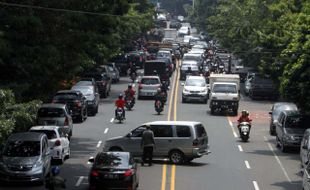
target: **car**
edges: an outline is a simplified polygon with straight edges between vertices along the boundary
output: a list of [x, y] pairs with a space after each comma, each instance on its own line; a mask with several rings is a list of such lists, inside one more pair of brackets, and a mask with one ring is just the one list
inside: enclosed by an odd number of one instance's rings
[[136, 190], [139, 185], [139, 168], [137, 164], [133, 158], [130, 152], [98, 152], [95, 158], [90, 158], [89, 161], [92, 165], [90, 171], [88, 179], [89, 183], [89, 189], [100, 189], [104, 187], [108, 189], [127, 189]]
[[270, 121], [270, 125], [269, 130], [270, 135], [274, 136], [276, 135], [276, 131], [275, 127], [277, 122], [278, 122], [278, 117], [281, 111], [284, 110], [298, 110], [297, 105], [291, 102], [275, 102], [272, 107], [270, 112], [269, 113], [271, 117]]
[[183, 62], [190, 61], [197, 61], [197, 65], [200, 66], [203, 64], [203, 59], [202, 54], [192, 53], [188, 53], [184, 54], [182, 61], [182, 63], [183, 65]]
[[63, 132], [61, 128], [57, 126], [34, 126], [29, 129], [29, 132], [33, 132], [46, 134], [46, 135], [48, 139], [49, 146], [51, 150], [51, 156], [52, 160], [56, 160], [57, 161], [61, 164], [65, 161], [65, 159], [70, 157], [70, 142], [65, 132]]
[[73, 85], [76, 86], [93, 86], [95, 88], [96, 92], [100, 91], [98, 89], [97, 83], [96, 85], [96, 80], [93, 78], [88, 78], [84, 77], [86, 78], [82, 78], [75, 84]]
[[66, 105], [67, 104], [63, 104], [51, 103], [49, 104], [43, 104], [39, 107], [37, 115], [37, 124], [40, 125], [55, 125], [60, 127], [68, 135], [69, 140], [70, 140], [73, 132], [73, 123], [72, 118]]
[[75, 85], [70, 89], [73, 90], [80, 91], [86, 98], [87, 109], [87, 113], [92, 115], [95, 116], [98, 112], [99, 104], [100, 100], [100, 96], [98, 92], [97, 92], [93, 86], [85, 86]]
[[109, 71], [111, 75], [112, 81], [112, 82], [117, 83], [115, 82], [119, 82], [120, 78], [120, 73], [118, 68], [116, 67], [115, 63], [109, 63], [108, 65], [107, 63]]
[[150, 125], [151, 129], [154, 133], [154, 137], [156, 146], [153, 153], [154, 157], [159, 158], [164, 158], [168, 157], [172, 163], [177, 164], [181, 164], [185, 162], [189, 162], [194, 159], [201, 157], [210, 153], [209, 148], [208, 140], [208, 136], [204, 126], [200, 122], [192, 121], [156, 121], [152, 122], [145, 123], [134, 129], [126, 135], [118, 137], [111, 138], [105, 141], [103, 151], [120, 151], [131, 152], [134, 157], [142, 157], [142, 150], [140, 147], [141, 139], [143, 131], [146, 129], [146, 125]]
[[308, 162], [309, 163], [310, 147], [310, 129], [307, 129], [304, 134], [301, 142], [300, 151], [301, 164], [302, 168], [306, 168], [304, 167], [306, 166]]
[[106, 98], [109, 94], [111, 87], [111, 77], [107, 73], [108, 68], [103, 66], [103, 68], [97, 68], [97, 70], [95, 71], [88, 71], [88, 72], [83, 74], [83, 77], [95, 78], [96, 82], [100, 96], [100, 98]]
[[278, 99], [279, 95], [278, 89], [276, 87], [274, 83], [271, 79], [267, 78], [259, 77], [260, 76], [256, 76], [252, 78], [251, 78], [248, 83], [246, 81], [246, 88], [248, 92], [248, 94], [251, 99], [255, 99], [258, 97], [267, 97], [267, 98], [275, 100]]
[[86, 120], [88, 115], [87, 111], [87, 105], [86, 98], [83, 94], [82, 92], [75, 90], [61, 90], [56, 93], [53, 98], [52, 103], [56, 103], [65, 104], [67, 105], [67, 107], [70, 111], [71, 116], [79, 122], [82, 122]]
[[43, 184], [46, 178], [50, 172], [51, 164], [51, 158], [50, 149], [47, 136], [43, 133], [25, 132], [19, 133], [14, 133], [10, 135], [5, 143], [3, 150], [1, 153], [0, 166], [0, 181], [15, 183], [16, 182], [39, 182]]
[[138, 90], [138, 99], [141, 99], [141, 97], [146, 97], [146, 96], [150, 97], [154, 97], [156, 95], [157, 91], [157, 89], [161, 87], [161, 81], [159, 77], [157, 76], [143, 76], [140, 81], [139, 83]]
[[194, 75], [199, 74], [199, 71], [198, 62], [193, 60], [191, 61], [183, 61], [180, 69], [180, 80], [185, 80], [188, 75]]
[[207, 103], [208, 99], [208, 88], [205, 77], [201, 76], [188, 76], [185, 81], [182, 93], [182, 103], [184, 103], [190, 100], [196, 100], [201, 101], [205, 103]]
[[277, 146], [279, 146], [280, 147], [282, 152], [286, 152], [288, 148], [292, 147], [293, 148], [300, 148], [302, 138], [306, 129], [310, 127], [309, 125], [310, 121], [310, 117], [300, 114], [300, 112], [295, 110], [282, 110], [278, 118], [278, 122], [276, 124], [276, 136]]
[[190, 27], [184, 26], [183, 26], [179, 28], [178, 32], [178, 36], [180, 36], [189, 35], [190, 33]]

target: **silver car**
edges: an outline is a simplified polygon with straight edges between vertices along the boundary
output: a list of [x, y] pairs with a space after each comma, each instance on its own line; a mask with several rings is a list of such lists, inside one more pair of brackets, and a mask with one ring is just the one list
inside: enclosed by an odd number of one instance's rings
[[205, 103], [207, 103], [208, 99], [208, 86], [207, 86], [205, 77], [201, 76], [188, 76], [185, 81], [182, 93], [182, 103], [184, 103], [187, 101], [192, 100], [196, 100], [201, 101]]
[[45, 178], [50, 171], [51, 163], [51, 157], [50, 148], [48, 143], [48, 139], [46, 135], [42, 133], [25, 132], [23, 133], [17, 133], [13, 134], [8, 138], [3, 150], [1, 153], [0, 166], [0, 180], [8, 182], [33, 182], [38, 181], [43, 183]]
[[194, 159], [210, 153], [209, 151], [208, 136], [206, 131], [204, 127], [200, 122], [190, 121], [156, 121], [143, 124], [126, 135], [122, 136], [116, 137], [106, 140], [104, 147], [104, 151], [122, 151], [131, 152], [133, 156], [140, 157], [142, 154], [142, 150], [140, 147], [142, 132], [146, 129], [146, 125], [150, 125], [152, 130], [154, 133], [156, 147], [154, 150], [154, 157], [164, 158], [169, 157], [172, 163], [179, 164], [184, 162], [188, 162]]
[[68, 136], [69, 140], [71, 138], [73, 131], [73, 121], [66, 104], [60, 104], [55, 103], [51, 104], [44, 104], [39, 108], [37, 116], [38, 124], [39, 125], [54, 125], [58, 126], [63, 129]]
[[157, 76], [143, 76], [141, 79], [140, 83], [139, 81], [138, 95], [138, 99], [141, 99], [141, 97], [146, 97], [144, 96], [152, 97], [157, 93], [157, 89], [161, 87], [161, 82], [159, 77]]

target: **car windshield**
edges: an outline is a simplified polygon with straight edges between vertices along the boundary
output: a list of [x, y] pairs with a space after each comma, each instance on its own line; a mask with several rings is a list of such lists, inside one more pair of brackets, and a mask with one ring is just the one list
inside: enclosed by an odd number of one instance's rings
[[54, 100], [74, 100], [78, 99], [78, 95], [74, 93], [75, 94], [71, 93], [68, 93], [64, 94], [57, 94], [54, 96]]
[[96, 157], [94, 165], [97, 167], [102, 168], [108, 167], [119, 168], [127, 168], [129, 164], [128, 158], [127, 156], [116, 153], [101, 153]]
[[193, 79], [189, 80], [186, 80], [185, 86], [195, 86], [202, 87], [206, 86], [205, 80], [203, 79]]
[[159, 84], [159, 80], [155, 78], [145, 78], [141, 80], [141, 83], [146, 85], [150, 85]]
[[9, 157], [30, 157], [39, 156], [40, 154], [40, 142], [38, 141], [21, 141], [17, 140], [17, 141], [9, 141], [4, 150], [4, 151], [3, 155]]
[[73, 87], [72, 90], [77, 90], [81, 92], [83, 92], [81, 93], [85, 96], [93, 94], [93, 92], [91, 88], [87, 87], [77, 86], [78, 87]]
[[221, 84], [219, 85], [214, 85], [213, 90], [213, 92], [218, 93], [237, 93], [236, 86], [234, 85], [225, 84]]
[[65, 117], [65, 113], [63, 109], [59, 108], [40, 108], [38, 112], [38, 117]]
[[285, 128], [301, 129], [305, 129], [310, 128], [309, 124], [310, 122], [310, 117], [300, 116], [302, 115], [297, 114], [292, 116], [287, 117], [287, 120], [285, 124]]
[[53, 139], [57, 138], [57, 135], [55, 131], [53, 130], [29, 130], [32, 132], [43, 133], [47, 135], [48, 139]]

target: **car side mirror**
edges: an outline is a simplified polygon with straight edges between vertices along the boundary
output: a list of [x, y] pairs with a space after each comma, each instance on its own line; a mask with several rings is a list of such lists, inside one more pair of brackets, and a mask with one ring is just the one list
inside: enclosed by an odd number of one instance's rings
[[94, 161], [94, 157], [90, 157], [88, 161], [90, 163], [94, 163], [95, 159]]

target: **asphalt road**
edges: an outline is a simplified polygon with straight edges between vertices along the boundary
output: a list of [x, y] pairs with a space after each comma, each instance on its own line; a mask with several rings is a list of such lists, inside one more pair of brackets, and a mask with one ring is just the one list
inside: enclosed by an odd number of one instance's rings
[[[140, 190], [222, 190], [226, 189], [235, 190], [301, 190], [301, 182], [299, 152], [293, 150], [288, 153], [283, 153], [275, 147], [275, 137], [271, 137], [268, 132], [269, 118], [268, 112], [273, 102], [263, 100], [253, 101], [246, 97], [242, 96], [239, 111], [245, 109], [249, 111], [253, 119], [252, 129], [249, 142], [244, 143], [239, 140], [236, 128], [237, 117], [231, 117], [224, 115], [210, 116], [208, 104], [196, 103], [181, 103], [181, 85], [176, 76], [171, 79], [172, 83], [168, 101], [164, 111], [161, 115], [156, 115], [152, 100], [137, 100], [134, 109], [126, 112], [126, 121], [122, 124], [113, 122], [114, 112], [114, 101], [121, 92], [126, 89], [129, 79], [122, 77], [120, 83], [113, 85], [111, 95], [106, 99], [102, 99], [98, 114], [94, 117], [89, 117], [83, 124], [75, 124], [71, 145], [71, 156], [61, 167], [61, 176], [67, 179], [67, 189], [78, 190], [88, 190], [88, 183], [87, 178], [90, 167], [88, 159], [102, 149], [105, 140], [111, 137], [125, 135], [131, 130], [145, 122], [157, 120], [192, 120], [202, 122], [206, 128], [209, 136], [211, 154], [195, 160], [186, 165], [171, 165], [167, 160], [156, 160], [152, 167], [140, 167]], [[0, 190], [13, 189], [44, 189], [43, 186], [23, 185], [0, 186]]]

